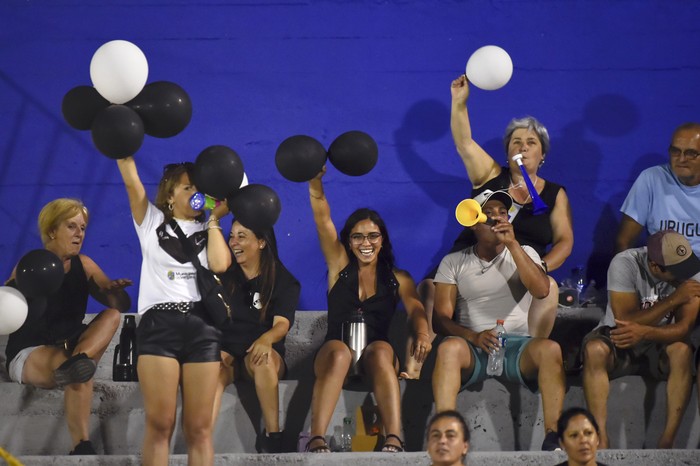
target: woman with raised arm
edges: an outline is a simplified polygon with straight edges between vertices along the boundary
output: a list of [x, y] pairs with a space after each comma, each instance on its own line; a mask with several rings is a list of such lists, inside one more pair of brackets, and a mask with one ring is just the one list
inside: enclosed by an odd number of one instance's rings
[[260, 453], [282, 453], [282, 433], [279, 421], [279, 380], [284, 377], [287, 369], [285, 361], [285, 338], [293, 324], [301, 287], [298, 281], [286, 268], [279, 259], [275, 234], [272, 227], [261, 230], [248, 229], [236, 219], [232, 225], [228, 243], [234, 259], [233, 263], [222, 279], [226, 290], [230, 293], [231, 319], [222, 329], [222, 361], [214, 411], [214, 423], [217, 417], [221, 402], [222, 393], [227, 385], [240, 379], [253, 381], [266, 429], [257, 437], [256, 448]]
[[212, 416], [220, 363], [220, 333], [203, 307], [196, 281], [196, 270], [172, 226], [178, 227], [187, 236], [202, 265], [215, 273], [225, 272], [231, 264], [231, 256], [217, 219], [228, 212], [224, 203], [216, 207], [204, 224], [203, 214], [191, 208], [189, 199], [197, 191], [191, 180], [194, 164], [188, 162], [166, 165], [158, 187], [155, 204], [149, 202], [132, 156], [117, 161], [126, 189], [143, 256], [138, 304], [138, 311], [141, 317], [137, 330], [138, 362], [137, 367], [146, 415], [146, 422], [141, 461], [146, 465], [167, 465], [170, 448], [170, 440], [175, 427], [178, 387], [181, 387], [183, 428], [187, 445], [189, 465], [212, 465], [214, 458], [212, 435]]
[[[44, 300], [30, 301], [30, 311], [27, 319], [17, 331], [9, 335], [6, 351], [8, 373], [12, 381], [46, 389], [64, 386], [64, 400], [65, 416], [73, 445], [72, 455], [97, 455], [89, 436], [89, 423], [93, 391], [93, 377], [97, 364], [111, 341], [121, 322], [120, 312], [126, 312], [132, 303], [124, 288], [132, 283], [127, 279], [111, 280], [91, 258], [80, 253], [85, 237], [89, 217], [88, 210], [80, 200], [60, 198], [45, 204], [39, 215], [38, 224], [44, 248], [53, 253], [61, 260], [65, 274], [60, 288]], [[107, 307], [84, 325], [89, 295]], [[16, 267], [6, 285], [15, 287]]]
[[[550, 145], [547, 129], [536, 119], [530, 116], [511, 120], [505, 131], [503, 142], [506, 155], [506, 165], [502, 166], [473, 139], [466, 102], [469, 96], [469, 84], [467, 78], [463, 75], [451, 82], [451, 132], [458, 152], [463, 162], [473, 189], [471, 195], [472, 199], [485, 192], [507, 191], [514, 201], [509, 213], [509, 220], [513, 225], [516, 238], [521, 244], [533, 247], [543, 260], [548, 272], [559, 268], [572, 252], [574, 239], [570, 204], [564, 188], [539, 176], [538, 171], [545, 161]], [[558, 284], [550, 276], [550, 291], [546, 298], [534, 301], [529, 313], [529, 333], [535, 337], [548, 337], [554, 324], [558, 302]], [[533, 200], [521, 170], [513, 157], [520, 153], [525, 171], [537, 193], [547, 207], [547, 212], [539, 215], [534, 213]], [[419, 292], [429, 318], [432, 314], [434, 287], [432, 279], [437, 268], [419, 286]], [[455, 242], [450, 252], [454, 252], [475, 244], [475, 239], [470, 229], [466, 227]], [[408, 367], [409, 376], [416, 377], [420, 369], [415, 363]]]
[[322, 178], [326, 170], [324, 166], [318, 176], [309, 181], [310, 201], [322, 251], [328, 268], [328, 330], [325, 340], [314, 360], [315, 383], [313, 389], [310, 439], [306, 449], [311, 452], [330, 452], [324, 437], [352, 363], [352, 353], [347, 344], [342, 341], [341, 330], [343, 323], [350, 320], [354, 312], [361, 310], [367, 325], [367, 344], [358, 362], [361, 375], [368, 378], [372, 387], [385, 431], [385, 441], [382, 452], [403, 452], [404, 446], [401, 435], [400, 394], [398, 379], [398, 359], [388, 340], [389, 326], [399, 300], [403, 303], [413, 327], [415, 345], [412, 352], [415, 358], [422, 362], [431, 349], [426, 316], [417, 294], [414, 281], [407, 272], [395, 268], [392, 248], [388, 232], [382, 219], [377, 212], [367, 208], [358, 209], [347, 219], [339, 237], [331, 217], [329, 204], [324, 194]]

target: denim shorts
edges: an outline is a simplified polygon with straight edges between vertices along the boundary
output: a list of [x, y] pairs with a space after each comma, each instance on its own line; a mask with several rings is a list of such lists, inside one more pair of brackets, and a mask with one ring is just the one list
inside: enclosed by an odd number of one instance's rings
[[[504, 360], [503, 373], [496, 379], [504, 381], [518, 383], [527, 388], [534, 393], [538, 393], [538, 384], [537, 379], [531, 380], [524, 379], [520, 370], [520, 362], [522, 354], [526, 346], [532, 341], [532, 337], [515, 335], [509, 335], [507, 339], [505, 359]], [[488, 353], [467, 342], [474, 358], [474, 368], [471, 375], [461, 388], [462, 391], [469, 386], [483, 381], [491, 377], [486, 374], [486, 370], [488, 362]]]

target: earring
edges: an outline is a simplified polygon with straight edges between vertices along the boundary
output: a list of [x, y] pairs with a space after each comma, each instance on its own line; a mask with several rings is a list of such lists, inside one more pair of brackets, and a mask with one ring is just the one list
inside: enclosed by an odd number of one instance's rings
[[55, 236], [51, 235], [49, 235], [49, 238], [52, 240], [56, 239], [55, 238]]
[[173, 204], [171, 203], [169, 203], [168, 206], [169, 211], [173, 211]]

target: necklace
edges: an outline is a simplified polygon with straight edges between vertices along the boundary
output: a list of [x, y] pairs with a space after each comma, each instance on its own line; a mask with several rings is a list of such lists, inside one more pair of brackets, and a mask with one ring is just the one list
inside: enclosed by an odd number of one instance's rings
[[[510, 179], [510, 184], [509, 189], [511, 189], [515, 190], [520, 188], [523, 187], [524, 177], [521, 181], [514, 185], [512, 179]], [[527, 197], [521, 202], [517, 202], [520, 204], [525, 204], [531, 199], [531, 195], [529, 191], [529, 189], [527, 189], [527, 193], [528, 193]], [[539, 180], [538, 176], [536, 175], [533, 183], [533, 187], [536, 189], [537, 184]]]
[[481, 274], [483, 275], [484, 274], [491, 268], [495, 265], [497, 261], [500, 256], [500, 254], [499, 254], [490, 261], [486, 261], [481, 258], [478, 253], [476, 246], [475, 246], [473, 251], [475, 256], [479, 262], [481, 269]]

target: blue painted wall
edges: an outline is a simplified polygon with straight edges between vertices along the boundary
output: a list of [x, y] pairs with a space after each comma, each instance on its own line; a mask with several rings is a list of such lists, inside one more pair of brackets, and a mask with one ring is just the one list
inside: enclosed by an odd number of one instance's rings
[[294, 134], [310, 134], [327, 146], [341, 133], [356, 128], [370, 133], [379, 142], [379, 163], [369, 175], [354, 179], [329, 168], [327, 191], [337, 226], [358, 206], [372, 206], [385, 216], [400, 265], [418, 279], [440, 260], [459, 230], [452, 209], [471, 189], [449, 133], [450, 81], [463, 71], [468, 56], [481, 45], [496, 44], [510, 52], [515, 68], [511, 82], [499, 91], [474, 90], [470, 102], [474, 137], [502, 161], [501, 134], [511, 117], [532, 114], [548, 125], [553, 146], [541, 175], [567, 186], [574, 214], [575, 242], [573, 255], [555, 276], [561, 279], [577, 264], [588, 264], [591, 276], [602, 278], [611, 253], [621, 204], [633, 180], [644, 167], [663, 162], [672, 129], [684, 121], [699, 120], [700, 89], [700, 2], [627, 0], [623, 1], [316, 1], [123, 1], [7, 1], [0, 4], [0, 253], [0, 276], [6, 277], [24, 252], [41, 246], [35, 221], [42, 204], [62, 195], [83, 198], [93, 214], [83, 252], [93, 257], [111, 277], [139, 277], [140, 251], [116, 164], [95, 150], [88, 133], [71, 129], [61, 118], [62, 95], [77, 85], [89, 84], [89, 62], [97, 47], [112, 39], [127, 39], [142, 48], [149, 62], [149, 81], [166, 80], [178, 83], [189, 93], [195, 111], [186, 131], [169, 140], [147, 137], [136, 159], [152, 198], [164, 163], [194, 159], [201, 150], [212, 144], [226, 144], [241, 154], [250, 182], [267, 184], [278, 192], [284, 207], [276, 228], [283, 260], [304, 284], [300, 309], [325, 309], [326, 273], [310, 213], [306, 185], [288, 182], [275, 170], [274, 152], [281, 141]]

